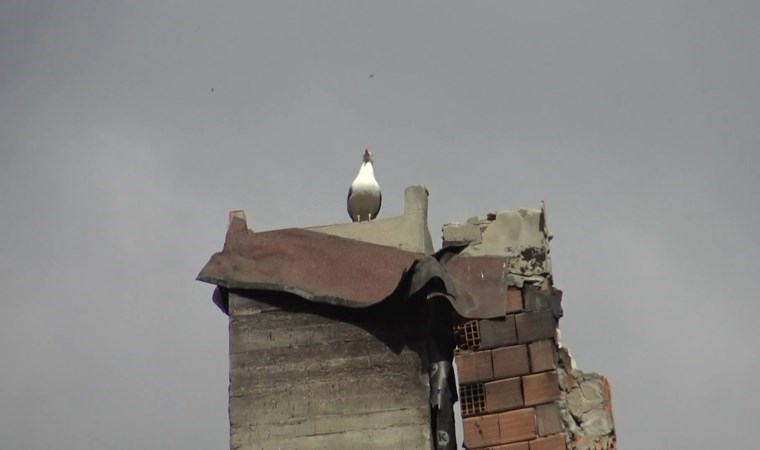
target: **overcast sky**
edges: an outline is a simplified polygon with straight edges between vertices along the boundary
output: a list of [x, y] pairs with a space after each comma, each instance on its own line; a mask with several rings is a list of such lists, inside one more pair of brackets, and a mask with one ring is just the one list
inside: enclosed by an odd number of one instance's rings
[[212, 287], [193, 280], [212, 253], [221, 250], [230, 209], [245, 209], [251, 229], [260, 230], [346, 222], [345, 195], [366, 147], [375, 151], [375, 172], [385, 195], [381, 218], [402, 214], [404, 186], [423, 183], [430, 192], [430, 230], [438, 244], [441, 224], [501, 209], [547, 204], [556, 286], [564, 291], [563, 338], [583, 370], [600, 372], [610, 378], [618, 437], [622, 449], [708, 449], [745, 447], [756, 440], [758, 352], [760, 221], [757, 196], [760, 191], [760, 2], [513, 2], [330, 2], [52, 1], [0, 0], [0, 446], [4, 449], [219, 449], [228, 447], [227, 388], [227, 319], [211, 302]]

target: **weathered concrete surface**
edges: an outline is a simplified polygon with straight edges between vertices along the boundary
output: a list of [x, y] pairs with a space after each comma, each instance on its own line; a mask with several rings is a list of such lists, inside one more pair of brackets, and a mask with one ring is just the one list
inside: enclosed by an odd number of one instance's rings
[[443, 246], [455, 246], [481, 242], [481, 233], [479, 225], [476, 223], [467, 222], [463, 223], [456, 222], [447, 224], [442, 228], [443, 238]]
[[450, 223], [443, 226], [444, 245], [469, 244], [459, 255], [463, 256], [503, 256], [509, 259], [508, 273], [520, 277], [536, 277], [535, 282], [551, 274], [551, 260], [549, 256], [549, 243], [551, 235], [546, 224], [545, 209], [530, 209], [524, 208], [500, 211], [480, 220], [476, 226], [471, 218], [465, 223]]
[[419, 322], [425, 310], [408, 311], [409, 304], [387, 302], [362, 310], [315, 304], [284, 293], [231, 293], [229, 297], [230, 325], [230, 401], [231, 449], [427, 449], [431, 448], [429, 393], [425, 339], [426, 327]]
[[[609, 383], [605, 377], [595, 373], [586, 373], [579, 370], [570, 368], [566, 369], [562, 367], [558, 369], [560, 386], [562, 390], [562, 396], [560, 402], [561, 414], [567, 433], [568, 449], [575, 450], [615, 450], [616, 446], [615, 430], [612, 412]], [[563, 366], [569, 367], [569, 353], [563, 348], [560, 353]]]
[[434, 250], [427, 223], [428, 191], [424, 186], [410, 186], [405, 189], [405, 209], [403, 215], [395, 217], [375, 220], [367, 222], [348, 223], [313, 227], [306, 229], [314, 231], [376, 244], [394, 247], [408, 251], [427, 255], [432, 254]]

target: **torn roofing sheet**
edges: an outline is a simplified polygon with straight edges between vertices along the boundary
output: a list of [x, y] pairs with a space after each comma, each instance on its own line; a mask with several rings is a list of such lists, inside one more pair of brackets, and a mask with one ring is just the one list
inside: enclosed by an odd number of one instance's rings
[[410, 293], [413, 294], [428, 286], [428, 297], [438, 295], [447, 297], [458, 314], [466, 318], [476, 318], [481, 319], [498, 317], [506, 314], [506, 296], [509, 283], [508, 270], [509, 262], [508, 258], [495, 256], [469, 257], [456, 254], [460, 249], [450, 247], [442, 249], [433, 256], [418, 261], [413, 268]]
[[262, 232], [250, 232], [245, 221], [234, 217], [228, 230], [223, 252], [215, 253], [196, 279], [223, 287], [233, 289], [287, 291], [309, 300], [353, 307], [370, 306], [388, 297], [396, 290], [405, 273], [420, 255], [398, 249], [301, 229], [286, 229]]
[[426, 288], [427, 296], [443, 296], [449, 300], [457, 313], [468, 318], [490, 318], [505, 315], [509, 259], [502, 256], [464, 256], [457, 254], [463, 247], [446, 247], [431, 257], [394, 248], [302, 229], [286, 229], [262, 232], [250, 232], [244, 219], [232, 218], [223, 251], [214, 254], [196, 279], [230, 289], [257, 290], [289, 292], [308, 300], [350, 307], [367, 307], [386, 299], [396, 292], [410, 297]]

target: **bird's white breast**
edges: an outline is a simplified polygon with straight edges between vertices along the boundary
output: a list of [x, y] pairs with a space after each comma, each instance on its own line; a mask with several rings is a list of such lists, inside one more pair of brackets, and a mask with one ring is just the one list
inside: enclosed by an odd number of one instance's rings
[[357, 176], [354, 180], [351, 186], [354, 194], [361, 192], [370, 192], [379, 190], [379, 185], [374, 177], [374, 171], [371, 163], [364, 163], [361, 167]]
[[379, 185], [374, 177], [373, 167], [371, 163], [364, 163], [361, 167], [359, 173], [351, 185], [351, 192], [348, 201], [348, 206], [350, 213], [353, 217], [357, 215], [365, 217], [371, 214], [376, 214], [380, 200], [380, 190]]

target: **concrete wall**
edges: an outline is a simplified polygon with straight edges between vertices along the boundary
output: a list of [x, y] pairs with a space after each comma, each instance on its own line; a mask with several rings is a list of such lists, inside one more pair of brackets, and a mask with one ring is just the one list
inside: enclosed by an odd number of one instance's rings
[[383, 304], [364, 311], [307, 302], [287, 294], [258, 294], [256, 298], [230, 293], [230, 401], [231, 449], [430, 449], [429, 387], [425, 349], [425, 327], [420, 325], [419, 316], [423, 311], [408, 311], [401, 305]]

